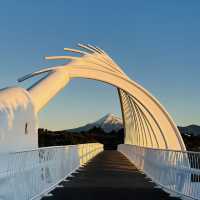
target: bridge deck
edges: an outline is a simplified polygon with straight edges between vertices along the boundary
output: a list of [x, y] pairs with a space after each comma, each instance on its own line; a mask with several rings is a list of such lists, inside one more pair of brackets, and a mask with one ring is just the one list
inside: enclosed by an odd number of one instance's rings
[[170, 197], [167, 193], [159, 189], [155, 188], [155, 185], [148, 180], [145, 175], [141, 174], [129, 160], [124, 156], [120, 153], [116, 151], [104, 151], [91, 160], [86, 166], [81, 168], [77, 172], [73, 174], [75, 176], [67, 178], [70, 181], [66, 182], [62, 182], [63, 188], [57, 188], [52, 192], [53, 196], [47, 197], [42, 198], [42, 200], [62, 200], [66, 199], [75, 200], [103, 200], [101, 199], [128, 200], [138, 199], [142, 200], [146, 199], [159, 200], [174, 200], [179, 198]]

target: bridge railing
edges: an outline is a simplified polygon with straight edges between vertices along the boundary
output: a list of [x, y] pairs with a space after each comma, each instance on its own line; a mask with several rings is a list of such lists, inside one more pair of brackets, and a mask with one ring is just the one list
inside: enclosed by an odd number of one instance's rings
[[29, 151], [18, 152], [5, 154], [0, 154], [0, 199], [13, 200], [23, 200], [38, 199], [52, 190], [63, 180], [79, 167], [84, 164], [96, 155], [103, 150], [103, 145], [96, 143], [92, 143], [90, 144], [85, 144], [64, 146], [48, 147], [36, 149]]
[[197, 152], [181, 151], [166, 150], [147, 148], [133, 145], [123, 144], [118, 146], [118, 150], [126, 156], [136, 167], [147, 175], [154, 182], [166, 191], [176, 196], [184, 197], [188, 197], [194, 199], [200, 199], [200, 153]]

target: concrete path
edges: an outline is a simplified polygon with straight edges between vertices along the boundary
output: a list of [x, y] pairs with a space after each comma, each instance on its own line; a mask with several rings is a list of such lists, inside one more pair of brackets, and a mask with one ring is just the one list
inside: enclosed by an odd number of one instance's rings
[[63, 188], [57, 188], [52, 192], [53, 196], [47, 197], [42, 198], [42, 200], [105, 200], [174, 200], [179, 198], [171, 197], [166, 193], [160, 189], [155, 188], [155, 185], [135, 168], [135, 166], [124, 156], [120, 153], [116, 151], [110, 151], [108, 150], [101, 153], [94, 158], [83, 167], [78, 170], [72, 177], [67, 178], [68, 182], [62, 182]]

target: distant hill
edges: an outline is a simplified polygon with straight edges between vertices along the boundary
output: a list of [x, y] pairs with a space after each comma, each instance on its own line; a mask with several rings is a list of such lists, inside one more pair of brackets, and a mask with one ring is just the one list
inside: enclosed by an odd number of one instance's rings
[[[92, 123], [89, 123], [83, 126], [76, 128], [72, 129], [68, 129], [67, 131], [75, 133], [86, 132], [96, 127], [96, 128], [100, 128], [104, 130], [107, 133], [114, 131], [117, 131], [123, 128], [123, 124], [122, 119], [118, 117], [113, 114], [109, 113], [98, 120]], [[178, 126], [178, 128], [181, 134], [189, 136], [200, 136], [200, 126], [196, 125], [189, 125], [189, 126], [182, 127], [184, 126]]]
[[[124, 134], [123, 123], [121, 119], [113, 114], [108, 114], [96, 121], [77, 128], [65, 130], [57, 131], [52, 131], [45, 129], [38, 129], [39, 137], [39, 146], [41, 147], [45, 146], [62, 145], [78, 144], [82, 143], [99, 142], [104, 144], [105, 148], [109, 148], [116, 149], [117, 145], [123, 142], [124, 138]], [[196, 125], [190, 125], [185, 127], [177, 126], [182, 136], [186, 146], [187, 150], [200, 151], [200, 126]]]
[[72, 132], [78, 132], [76, 133], [84, 132], [88, 131], [96, 127], [96, 128], [100, 128], [105, 131], [103, 132], [109, 133], [113, 131], [118, 131], [123, 128], [123, 124], [122, 119], [118, 117], [113, 114], [110, 113], [108, 114], [96, 121], [92, 123], [90, 123], [80, 127], [72, 129], [68, 129], [67, 131]]
[[189, 136], [200, 136], [200, 126], [196, 125], [190, 125], [188, 126], [183, 127], [179, 126], [178, 127], [178, 128], [181, 134]]

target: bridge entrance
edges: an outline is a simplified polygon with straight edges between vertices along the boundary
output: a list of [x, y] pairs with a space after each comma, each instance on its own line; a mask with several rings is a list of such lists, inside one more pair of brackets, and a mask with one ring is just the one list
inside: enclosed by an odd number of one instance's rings
[[[99, 143], [104, 144], [104, 149], [110, 149], [117, 150], [117, 145], [124, 143], [124, 139], [123, 120], [122, 120], [114, 114], [109, 113], [120, 113], [121, 111], [119, 99], [117, 98], [118, 92], [115, 88], [109, 85], [97, 81], [81, 79], [73, 80], [69, 87], [65, 88], [62, 94], [57, 97], [56, 102], [49, 104], [47, 109], [43, 112], [39, 113], [40, 119], [44, 125], [39, 127], [41, 127], [38, 132], [38, 137], [39, 147], [55, 146], [62, 145], [71, 145], [87, 143]], [[74, 93], [75, 89], [80, 86], [78, 85], [82, 85], [81, 93]], [[55, 103], [59, 105], [58, 109], [54, 109]], [[90, 84], [88, 92], [87, 86]], [[92, 93], [91, 97], [88, 96]], [[80, 119], [81, 123], [77, 120]], [[47, 115], [47, 119], [43, 119], [46, 117]], [[72, 119], [74, 119], [74, 123]]]

